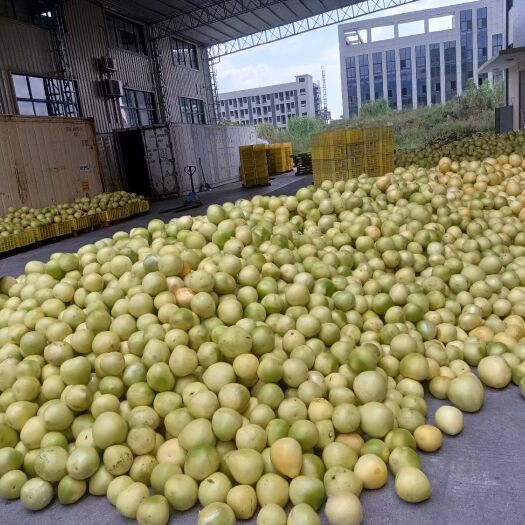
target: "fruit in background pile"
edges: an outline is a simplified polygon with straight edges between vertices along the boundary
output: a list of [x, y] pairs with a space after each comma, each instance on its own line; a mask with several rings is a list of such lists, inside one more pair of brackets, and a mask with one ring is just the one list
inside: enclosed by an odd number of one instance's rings
[[21, 232], [26, 229], [39, 227], [46, 224], [58, 223], [79, 218], [124, 206], [124, 205], [144, 199], [144, 198], [133, 193], [129, 193], [125, 191], [119, 191], [111, 193], [104, 193], [91, 197], [84, 197], [76, 199], [74, 202], [70, 203], [59, 204], [40, 209], [29, 208], [25, 206], [17, 209], [13, 207], [8, 208], [7, 213], [4, 217], [0, 218], [0, 236], [7, 236]]
[[[437, 168], [400, 168], [381, 178], [366, 177], [300, 189], [295, 196], [262, 196], [209, 207], [205, 216], [174, 218], [167, 225], [159, 220], [83, 247], [75, 254], [55, 253], [48, 262], [30, 261], [21, 277], [0, 279], [0, 497], [20, 500], [28, 509], [41, 510], [57, 495], [61, 504], [73, 504], [86, 494], [105, 495], [121, 514], [144, 525], [166, 525], [170, 515], [201, 505], [197, 525], [234, 525], [237, 519], [251, 519], [259, 505], [258, 524], [320, 525], [318, 510], [326, 500], [325, 513], [330, 525], [358, 525], [363, 520], [360, 492], [384, 487], [391, 472], [398, 497], [413, 504], [431, 498], [431, 482], [423, 471], [418, 451], [434, 452], [464, 428], [463, 412], [478, 412], [484, 404], [484, 385], [501, 389], [513, 382], [525, 393], [525, 160], [517, 154], [472, 162], [441, 159]], [[434, 425], [427, 424], [426, 392], [449, 403], [437, 410]]]
[[517, 131], [504, 134], [482, 133], [443, 145], [433, 145], [417, 148], [395, 150], [395, 165], [407, 167], [413, 164], [423, 167], [428, 168], [436, 165], [442, 157], [449, 157], [458, 161], [483, 159], [487, 157], [496, 157], [502, 154], [518, 153], [525, 156], [525, 131]]

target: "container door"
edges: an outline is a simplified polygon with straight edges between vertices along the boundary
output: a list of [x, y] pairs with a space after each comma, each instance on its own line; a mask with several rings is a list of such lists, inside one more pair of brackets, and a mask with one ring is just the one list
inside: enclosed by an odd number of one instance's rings
[[168, 127], [154, 127], [141, 129], [144, 145], [145, 157], [149, 172], [150, 185], [154, 196], [159, 197], [173, 196], [179, 194], [179, 189], [174, 162], [174, 158], [169, 129]]

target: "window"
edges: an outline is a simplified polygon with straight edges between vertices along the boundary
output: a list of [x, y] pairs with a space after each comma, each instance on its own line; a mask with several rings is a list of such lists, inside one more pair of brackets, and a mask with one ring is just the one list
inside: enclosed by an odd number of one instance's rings
[[55, 29], [59, 20], [64, 24], [64, 20], [62, 15], [61, 6], [56, 0], [27, 0], [23, 2], [16, 2], [12, 0], [0, 0], [0, 15], [23, 22], [31, 24], [44, 29]]
[[47, 116], [80, 117], [80, 112], [75, 83], [73, 81], [44, 77], [40, 77], [14, 74], [12, 77], [18, 106], [19, 114], [24, 115]]
[[305, 83], [305, 79], [306, 78], [303, 77], [299, 78], [299, 82], [303, 83], [304, 81]]
[[109, 35], [109, 41], [111, 46], [117, 48], [126, 50], [137, 53], [147, 54], [143, 27], [139, 24], [109, 13], [106, 13], [107, 28]]
[[[497, 56], [503, 48], [503, 36], [500, 32], [500, 34], [496, 34], [492, 35], [492, 57]], [[500, 70], [498, 70], [493, 73], [493, 83], [495, 84], [503, 82], [503, 72]]]
[[346, 75], [347, 81], [348, 103], [349, 116], [356, 115], [358, 112], [357, 87], [356, 70], [356, 64], [355, 57], [346, 57]]
[[444, 56], [445, 78], [445, 99], [449, 100], [457, 95], [456, 86], [457, 82], [456, 67], [456, 41], [448, 41], [444, 43]]
[[402, 48], [399, 50], [400, 58], [400, 71], [402, 108], [407, 108], [413, 106], [412, 89], [412, 71], [411, 48]]
[[182, 118], [182, 122], [188, 123], [201, 124], [205, 124], [204, 106], [203, 101], [199, 99], [195, 99], [180, 97], [180, 105]]
[[220, 103], [221, 107], [224, 107], [225, 104], [223, 99], [222, 101], [221, 99]]
[[492, 56], [497, 56], [499, 53], [503, 48], [503, 36], [500, 32], [500, 34], [496, 34], [492, 35]]
[[172, 37], [171, 41], [172, 43], [172, 47], [173, 59], [175, 64], [184, 67], [198, 70], [199, 68], [197, 46], [182, 40]]
[[370, 89], [369, 66], [368, 54], [364, 54], [359, 56], [359, 70], [361, 93], [361, 105], [365, 103], [370, 100]]
[[473, 42], [472, 19], [472, 10], [464, 10], [460, 12], [460, 27], [461, 49], [461, 63], [462, 85], [463, 90], [467, 89], [469, 81], [474, 76], [473, 55]]
[[387, 50], [386, 53], [386, 64], [387, 80], [388, 102], [390, 107], [397, 110], [397, 92], [396, 69], [396, 65], [395, 50]]
[[426, 76], [426, 47], [423, 45], [419, 45], [415, 47], [416, 63], [416, 76], [417, 98], [417, 103], [418, 107], [427, 106], [427, 99], [426, 95], [427, 91]]
[[[487, 23], [487, 7], [477, 9], [477, 36], [478, 58], [478, 67], [485, 63], [488, 59], [488, 46]], [[480, 84], [484, 82], [488, 79], [488, 74], [486, 73], [479, 76], [478, 83]]]
[[304, 100], [301, 101], [301, 106], [306, 106], [306, 101]]
[[383, 84], [382, 61], [382, 52], [376, 52], [372, 54], [373, 63], [373, 67], [374, 89], [374, 99], [379, 100], [377, 99], [383, 98]]
[[307, 116], [307, 114], [308, 113], [304, 112], [303, 111], [302, 116]]
[[306, 90], [305, 88], [301, 88], [300, 90], [300, 94], [306, 94]]
[[154, 97], [154, 93], [130, 89], [124, 89], [124, 96], [120, 100], [121, 112], [124, 125], [126, 128], [152, 125], [157, 122]]
[[440, 56], [440, 46], [439, 42], [434, 44], [430, 44], [430, 63], [431, 97], [431, 104], [441, 103], [440, 82], [441, 69]]

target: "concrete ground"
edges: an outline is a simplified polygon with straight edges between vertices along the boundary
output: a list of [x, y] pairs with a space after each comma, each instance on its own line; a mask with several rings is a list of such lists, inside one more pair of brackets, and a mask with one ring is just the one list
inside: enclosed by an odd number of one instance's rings
[[[419, 505], [410, 505], [400, 500], [394, 492], [392, 476], [385, 488], [374, 491], [364, 491], [361, 498], [365, 525], [523, 525], [525, 521], [525, 498], [522, 493], [525, 482], [525, 470], [523, 462], [525, 427], [525, 404], [517, 388], [513, 385], [503, 391], [486, 389], [485, 405], [479, 414], [465, 414], [465, 430], [457, 437], [446, 437], [442, 449], [434, 454], [421, 453], [423, 468], [434, 487], [431, 499]], [[18, 501], [12, 502], [0, 501], [0, 525], [64, 525], [72, 523], [76, 525], [105, 525], [128, 524], [132, 522], [121, 517], [104, 497], [87, 496], [73, 506], [62, 506], [56, 501], [41, 512], [26, 511]], [[44, 260], [54, 251], [74, 250], [80, 246], [118, 231], [145, 224], [150, 217], [159, 216], [166, 220], [171, 215], [159, 215], [159, 211], [174, 205], [163, 202], [152, 205], [152, 215], [133, 219], [108, 228], [41, 247], [0, 261], [0, 274], [17, 274], [21, 272], [26, 261], [32, 259]], [[271, 187], [243, 190], [236, 186], [226, 187], [200, 196], [205, 203], [232, 201], [242, 196], [247, 197], [265, 192], [289, 195], [309, 180], [285, 175], [273, 182]], [[197, 509], [184, 513], [174, 513], [170, 521], [170, 525], [190, 525], [196, 523]], [[429, 413], [433, 414], [442, 403], [429, 396]], [[255, 519], [244, 523], [255, 525]], [[193, 214], [203, 213], [200, 207]], [[322, 515], [323, 524], [328, 523]]]

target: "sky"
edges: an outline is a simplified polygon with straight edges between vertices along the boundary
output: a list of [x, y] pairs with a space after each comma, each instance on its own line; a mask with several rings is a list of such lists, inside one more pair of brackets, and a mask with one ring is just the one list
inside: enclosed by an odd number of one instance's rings
[[[286, 39], [222, 57], [220, 63], [216, 66], [219, 92], [225, 92], [295, 81], [295, 75], [310, 74], [316, 82], [321, 80], [321, 66], [325, 66], [327, 86], [328, 109], [332, 112], [333, 120], [342, 116], [342, 103], [338, 37], [338, 25], [332, 25]], [[361, 20], [460, 3], [458, 0], [420, 0], [413, 3], [388, 10], [354, 20]]]

